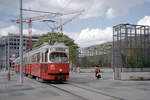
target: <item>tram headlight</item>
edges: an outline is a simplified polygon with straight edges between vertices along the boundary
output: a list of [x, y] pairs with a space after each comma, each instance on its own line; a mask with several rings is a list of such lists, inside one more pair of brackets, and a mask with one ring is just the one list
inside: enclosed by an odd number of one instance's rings
[[62, 72], [64, 70], [60, 69], [59, 68], [59, 72]]

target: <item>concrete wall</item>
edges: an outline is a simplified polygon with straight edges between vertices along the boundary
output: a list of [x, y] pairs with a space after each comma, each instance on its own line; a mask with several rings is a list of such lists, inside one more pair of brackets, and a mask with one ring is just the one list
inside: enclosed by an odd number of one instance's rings
[[[94, 68], [90, 68], [86, 69], [81, 68], [80, 71], [83, 72], [91, 73], [92, 71], [94, 74]], [[100, 68], [100, 71], [103, 72], [113, 72], [112, 68]]]
[[150, 68], [122, 68], [122, 70], [121, 68], [122, 72], [150, 72]]
[[121, 80], [150, 80], [150, 72], [124, 72], [122, 73], [121, 74]]
[[150, 80], [150, 68], [122, 68], [121, 77], [122, 80]]

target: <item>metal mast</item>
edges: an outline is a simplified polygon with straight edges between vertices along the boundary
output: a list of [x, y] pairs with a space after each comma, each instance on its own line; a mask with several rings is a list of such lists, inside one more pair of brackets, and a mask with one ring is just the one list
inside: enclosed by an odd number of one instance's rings
[[23, 83], [23, 38], [22, 40], [23, 33], [23, 29], [22, 16], [22, 0], [20, 0], [20, 83]]

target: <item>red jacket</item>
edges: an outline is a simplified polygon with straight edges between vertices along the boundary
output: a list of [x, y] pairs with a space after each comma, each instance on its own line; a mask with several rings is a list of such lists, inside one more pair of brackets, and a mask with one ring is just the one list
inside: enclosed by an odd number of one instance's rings
[[95, 67], [95, 72], [99, 72], [99, 68], [97, 67]]

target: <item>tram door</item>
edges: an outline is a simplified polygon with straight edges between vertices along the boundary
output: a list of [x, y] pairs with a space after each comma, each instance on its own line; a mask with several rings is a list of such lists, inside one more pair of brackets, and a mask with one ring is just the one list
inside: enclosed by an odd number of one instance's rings
[[47, 64], [48, 61], [47, 60], [48, 56], [48, 52], [46, 51], [47, 52], [42, 52], [41, 57], [42, 57], [41, 62], [42, 62], [41, 65], [41, 74], [42, 78], [47, 78], [48, 74], [48, 62]]

